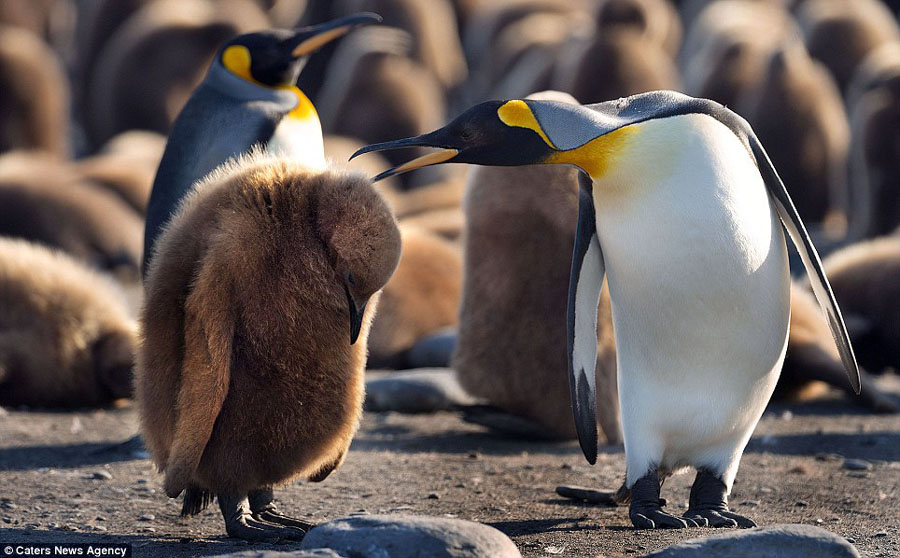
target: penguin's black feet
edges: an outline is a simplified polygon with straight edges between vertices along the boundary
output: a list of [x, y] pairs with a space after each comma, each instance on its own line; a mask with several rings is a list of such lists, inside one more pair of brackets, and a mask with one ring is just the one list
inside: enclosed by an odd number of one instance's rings
[[274, 496], [271, 488], [257, 490], [251, 491], [248, 495], [249, 504], [252, 517], [257, 520], [279, 525], [300, 529], [307, 532], [317, 525], [288, 516], [279, 511], [274, 501]]
[[307, 534], [305, 530], [292, 527], [273, 524], [253, 516], [248, 508], [247, 500], [243, 498], [218, 495], [220, 508], [225, 522], [226, 531], [229, 537], [258, 542], [276, 542], [282, 540], [301, 540]]
[[700, 522], [689, 518], [681, 518], [665, 512], [662, 509], [659, 495], [660, 491], [660, 485], [657, 471], [651, 471], [634, 483], [631, 489], [631, 502], [629, 510], [629, 516], [634, 526], [639, 529], [681, 528], [705, 526], [705, 521]]
[[705, 521], [711, 527], [736, 527], [745, 528], [756, 527], [756, 523], [750, 519], [730, 511], [727, 504], [727, 489], [724, 482], [713, 473], [705, 469], [699, 469], [690, 493], [689, 508], [683, 516], [687, 519], [691, 519], [697, 522]]

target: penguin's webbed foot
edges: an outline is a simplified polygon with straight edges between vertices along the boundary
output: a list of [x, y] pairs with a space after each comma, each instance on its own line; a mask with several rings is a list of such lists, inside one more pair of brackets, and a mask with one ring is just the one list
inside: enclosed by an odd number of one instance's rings
[[693, 520], [698, 523], [706, 522], [706, 526], [715, 528], [726, 527], [733, 527], [748, 528], [757, 526], [753, 520], [727, 510], [715, 509], [698, 509], [700, 510], [689, 509], [683, 517]]
[[251, 514], [254, 519], [272, 524], [285, 526], [300, 529], [307, 532], [317, 525], [305, 521], [288, 516], [279, 511], [274, 501], [273, 491], [269, 488], [251, 491], [248, 496]]
[[662, 503], [659, 496], [660, 486], [658, 475], [656, 471], [650, 471], [645, 476], [638, 479], [631, 488], [631, 502], [629, 510], [629, 515], [633, 525], [638, 529], [681, 528], [705, 526], [705, 521], [697, 521], [691, 518], [681, 518], [668, 513], [662, 510]]
[[689, 508], [683, 516], [699, 523], [702, 519], [711, 527], [732, 527], [749, 528], [758, 526], [753, 520], [730, 511], [727, 502], [727, 489], [725, 483], [714, 473], [706, 469], [700, 468], [691, 489]]
[[225, 522], [226, 532], [230, 537], [259, 542], [276, 542], [282, 540], [302, 540], [306, 533], [305, 530], [289, 526], [277, 525], [260, 519], [251, 514], [246, 499], [238, 497], [231, 497], [219, 495], [219, 504]]

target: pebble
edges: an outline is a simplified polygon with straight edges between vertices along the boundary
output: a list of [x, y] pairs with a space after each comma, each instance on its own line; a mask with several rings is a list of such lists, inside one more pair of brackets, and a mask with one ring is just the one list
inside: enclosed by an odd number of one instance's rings
[[442, 556], [450, 558], [472, 558], [486, 556], [494, 558], [521, 558], [520, 554], [514, 543], [503, 533], [492, 527], [474, 522], [457, 519], [403, 515], [391, 516], [374, 516], [344, 518], [321, 524], [310, 531], [303, 540], [300, 548], [304, 550], [320, 548], [332, 549], [339, 554], [377, 558], [410, 558], [422, 556]]
[[820, 452], [815, 455], [815, 459], [819, 461], [838, 461], [845, 458], [841, 455], [836, 453], [832, 453]]
[[457, 334], [455, 330], [451, 329], [434, 333], [421, 338], [409, 349], [406, 356], [408, 364], [411, 368], [423, 368], [446, 367], [450, 366], [452, 354], [456, 346]]
[[103, 470], [99, 470], [84, 476], [83, 478], [91, 480], [110, 480], [114, 477], [107, 471]]
[[556, 493], [561, 497], [577, 500], [596, 505], [616, 506], [617, 504], [614, 498], [615, 492], [599, 491], [584, 487], [563, 485], [556, 487]]
[[428, 494], [427, 499], [431, 499], [436, 500], [440, 499], [440, 495], [438, 493], [434, 492]]
[[653, 553], [647, 554], [644, 558], [703, 558], [711, 556], [752, 556], [756, 558], [792, 558], [798, 556], [816, 556], [816, 558], [859, 558], [859, 553], [849, 541], [820, 527], [796, 524], [783, 524], [754, 529], [738, 530], [721, 534], [690, 539]]
[[886, 537], [888, 535], [887, 531], [879, 531], [872, 536], [878, 538], [882, 537]]
[[18, 506], [10, 501], [4, 501], [0, 506], [4, 509], [16, 509], [17, 507]]
[[804, 500], [797, 500], [794, 505], [797, 507], [806, 507], [808, 506], [808, 502]]
[[453, 409], [458, 406], [472, 405], [477, 401], [466, 393], [459, 384], [455, 372], [447, 368], [423, 368], [397, 372], [386, 373], [370, 372], [366, 374], [366, 389], [365, 410], [376, 412], [394, 411], [404, 413], [427, 413]]
[[155, 515], [151, 514], [144, 514], [139, 517], [139, 521], [151, 521], [155, 520]]
[[868, 471], [872, 470], [873, 466], [870, 462], [860, 459], [846, 459], [844, 462], [842, 468], [853, 471]]

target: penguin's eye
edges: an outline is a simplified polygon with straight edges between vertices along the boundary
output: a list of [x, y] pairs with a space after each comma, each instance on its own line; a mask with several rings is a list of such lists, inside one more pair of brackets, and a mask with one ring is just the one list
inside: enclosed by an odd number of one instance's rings
[[466, 127], [468, 128], [463, 128], [460, 132], [460, 136], [463, 140], [467, 141], [472, 140], [475, 134], [474, 131], [470, 128]]

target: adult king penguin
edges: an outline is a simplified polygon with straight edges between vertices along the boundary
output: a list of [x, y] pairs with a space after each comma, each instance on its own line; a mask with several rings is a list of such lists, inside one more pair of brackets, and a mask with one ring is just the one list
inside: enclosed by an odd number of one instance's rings
[[[597, 307], [604, 274], [608, 275], [618, 359], [618, 380], [627, 467], [624, 488], [630, 492], [630, 518], [637, 528], [704, 526], [754, 526], [754, 521], [729, 511], [727, 501], [742, 452], [775, 387], [785, 354], [789, 315], [790, 280], [782, 222], [798, 249], [838, 347], [852, 386], [859, 393], [858, 370], [844, 323], [817, 254], [782, 181], [747, 121], [717, 103], [668, 91], [657, 91], [587, 106], [535, 100], [490, 101], [476, 105], [443, 128], [420, 136], [366, 146], [356, 154], [415, 145], [442, 148], [377, 175], [377, 179], [436, 163], [458, 162], [488, 165], [569, 164], [581, 169], [579, 213], [571, 276], [568, 313], [569, 376], [577, 433], [586, 458], [593, 464], [597, 454], [594, 372], [597, 349]], [[661, 479], [688, 465], [697, 469], [687, 510], [681, 518], [663, 511], [659, 499]]]
[[204, 80], [196, 89], [175, 121], [154, 181], [147, 212], [144, 242], [144, 274], [161, 230], [195, 182], [229, 159], [248, 152], [255, 146], [279, 152], [313, 168], [324, 168], [325, 162], [321, 128], [315, 107], [295, 84], [309, 54], [360, 25], [381, 22], [377, 14], [362, 13], [318, 25], [292, 30], [270, 30], [240, 35], [224, 44], [216, 55]]

